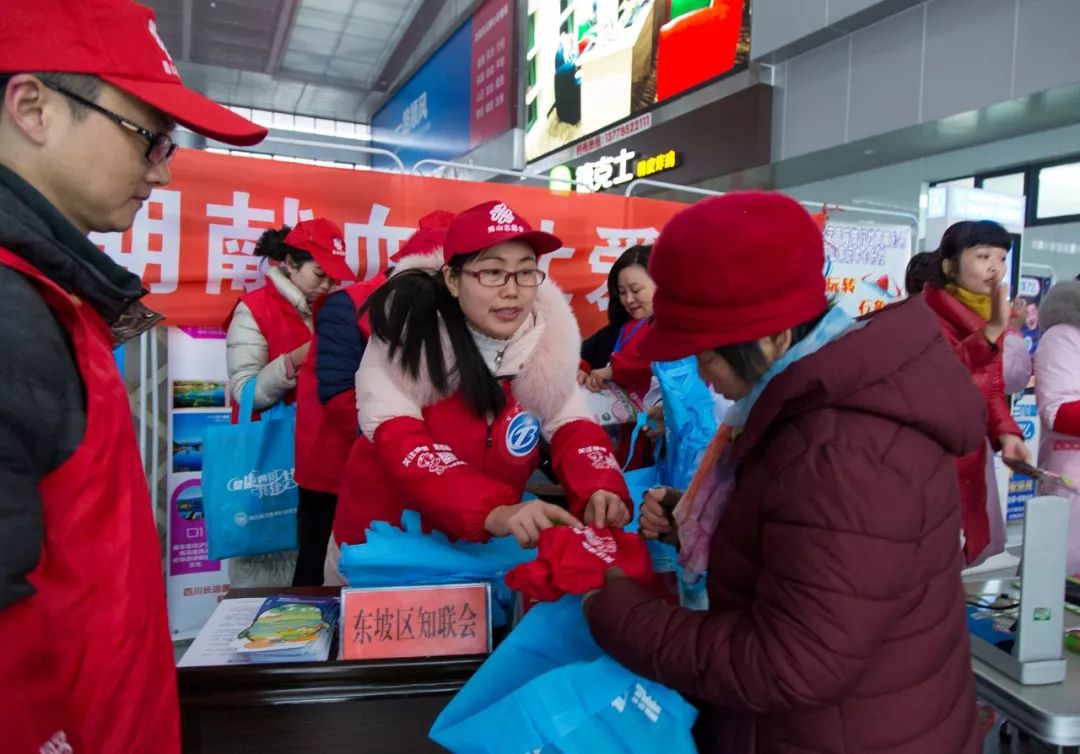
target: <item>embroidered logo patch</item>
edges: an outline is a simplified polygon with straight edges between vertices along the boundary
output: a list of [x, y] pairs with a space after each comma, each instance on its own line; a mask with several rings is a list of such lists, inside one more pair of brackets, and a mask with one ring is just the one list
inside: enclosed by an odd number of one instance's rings
[[527, 412], [521, 412], [512, 418], [508, 425], [506, 433], [506, 446], [512, 456], [519, 458], [529, 455], [538, 445], [541, 432], [541, 424], [538, 418]]

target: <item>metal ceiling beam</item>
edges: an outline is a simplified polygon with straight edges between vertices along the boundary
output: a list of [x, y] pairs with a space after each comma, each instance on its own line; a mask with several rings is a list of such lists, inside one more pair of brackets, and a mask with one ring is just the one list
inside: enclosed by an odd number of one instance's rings
[[[372, 91], [386, 93], [413, 59], [421, 41], [431, 27], [431, 23], [445, 3], [441, 0], [422, 0], [421, 4], [391, 55], [372, 81]], [[466, 18], [471, 12], [472, 7], [480, 3], [470, 3], [470, 11], [465, 14]], [[451, 31], [455, 30], [459, 24], [455, 23]]]
[[182, 29], [181, 60], [186, 61], [190, 61], [191, 57], [192, 41], [193, 14], [194, 0], [183, 0], [182, 7]]
[[287, 42], [293, 28], [296, 15], [298, 11], [299, 3], [295, 0], [283, 0], [270, 52], [268, 56], [265, 73], [273, 75], [279, 68], [288, 46]]

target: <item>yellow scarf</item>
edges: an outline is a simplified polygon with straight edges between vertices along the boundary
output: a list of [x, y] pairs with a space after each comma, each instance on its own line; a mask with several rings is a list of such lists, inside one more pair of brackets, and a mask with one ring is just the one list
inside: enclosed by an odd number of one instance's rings
[[946, 285], [946, 291], [978, 315], [984, 320], [989, 321], [991, 313], [991, 297], [987, 294], [976, 293], [952, 283]]

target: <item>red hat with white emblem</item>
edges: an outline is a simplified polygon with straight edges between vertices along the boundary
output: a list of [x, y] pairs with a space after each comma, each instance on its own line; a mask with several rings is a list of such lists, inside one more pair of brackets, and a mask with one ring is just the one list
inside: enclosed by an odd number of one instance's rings
[[309, 253], [329, 277], [336, 280], [351, 281], [355, 279], [355, 274], [346, 261], [346, 250], [341, 229], [333, 221], [320, 217], [314, 219], [300, 222], [288, 233], [284, 240], [286, 245]]
[[444, 245], [448, 228], [454, 217], [453, 213], [441, 210], [437, 210], [422, 217], [418, 224], [418, 229], [389, 260], [392, 264], [398, 264], [409, 257], [438, 257], [438, 261], [433, 265], [437, 268], [441, 266], [442, 249]]
[[197, 133], [234, 145], [255, 145], [266, 136], [267, 130], [184, 86], [177, 67], [157, 32], [154, 10], [127, 0], [5, 0], [0, 27], [0, 74], [50, 72], [94, 75], [161, 111]]
[[489, 201], [459, 213], [452, 221], [448, 230], [444, 247], [444, 259], [447, 264], [453, 257], [482, 251], [498, 244], [513, 241], [520, 241], [530, 246], [538, 256], [554, 251], [562, 247], [562, 242], [558, 237], [543, 231], [535, 231], [529, 223], [518, 215], [504, 202]]

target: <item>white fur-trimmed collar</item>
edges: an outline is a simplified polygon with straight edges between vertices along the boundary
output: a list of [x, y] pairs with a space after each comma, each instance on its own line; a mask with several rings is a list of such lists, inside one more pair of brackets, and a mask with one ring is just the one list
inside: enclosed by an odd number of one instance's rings
[[[557, 415], [578, 387], [576, 380], [577, 366], [580, 359], [580, 330], [575, 317], [561, 290], [548, 280], [537, 289], [532, 327], [510, 341], [496, 376], [512, 378], [512, 391], [522, 408], [543, 420]], [[418, 379], [412, 379], [399, 368], [393, 369], [396, 384], [421, 408], [431, 405], [447, 397], [438, 393], [427, 378], [426, 364], [422, 362]], [[446, 371], [450, 376], [450, 394], [457, 391], [458, 383], [453, 352], [444, 326], [440, 323]]]
[[312, 311], [309, 302], [303, 293], [278, 266], [272, 264], [267, 271], [266, 277], [279, 293], [303, 315], [310, 316]]

